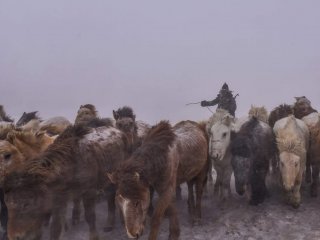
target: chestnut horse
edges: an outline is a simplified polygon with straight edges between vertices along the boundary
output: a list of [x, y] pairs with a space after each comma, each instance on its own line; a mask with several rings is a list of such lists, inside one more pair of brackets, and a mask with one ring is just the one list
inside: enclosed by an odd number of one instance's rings
[[[122, 164], [118, 171], [108, 175], [109, 179], [117, 184], [117, 201], [124, 216], [125, 220], [125, 224], [128, 236], [132, 238], [138, 238], [142, 234], [148, 208], [150, 204], [150, 187], [154, 188], [157, 192], [159, 197], [155, 207], [151, 221], [151, 227], [149, 235], [149, 240], [156, 240], [161, 222], [165, 212], [169, 215], [169, 239], [178, 239], [180, 230], [175, 205], [174, 197], [176, 185], [181, 183], [187, 181], [189, 193], [188, 199], [189, 209], [192, 215], [195, 211], [195, 217], [201, 217], [201, 197], [208, 170], [207, 143], [204, 126], [201, 128], [197, 123], [189, 121], [184, 121], [177, 124], [172, 129], [169, 123], [162, 121], [150, 130], [146, 136], [142, 144], [132, 155], [127, 161]], [[193, 185], [196, 184], [196, 194], [197, 200], [195, 205], [193, 195]]]
[[102, 188], [106, 188], [110, 193], [108, 201], [109, 205], [108, 223], [113, 224], [114, 220], [114, 199], [115, 193], [114, 186], [105, 182], [104, 175], [105, 171], [113, 171], [121, 161], [125, 158], [127, 143], [124, 135], [118, 130], [112, 127], [102, 127], [94, 129], [88, 129], [81, 126], [70, 126], [63, 132], [45, 152], [38, 157], [27, 162], [21, 168], [9, 173], [4, 180], [4, 187], [9, 214], [8, 231], [8, 235], [10, 239], [39, 239], [41, 235], [41, 229], [45, 216], [52, 211], [52, 220], [50, 234], [50, 239], [59, 239], [61, 234], [67, 203], [69, 196], [76, 196], [82, 199], [85, 211], [85, 218], [89, 226], [90, 236], [90, 240], [98, 239], [95, 221], [95, 207], [96, 191]]
[[[6, 140], [0, 140], [0, 183], [2, 186], [4, 176], [15, 169], [19, 168], [23, 163], [29, 159], [38, 155], [42, 152], [45, 151], [48, 146], [53, 143], [55, 137], [51, 137], [47, 135], [43, 132], [39, 132], [35, 133], [24, 131], [17, 131], [11, 129], [7, 134]], [[5, 231], [5, 236], [7, 231], [7, 223], [8, 219], [7, 208], [4, 201], [4, 197], [2, 189], [0, 189], [1, 194], [0, 198], [1, 202], [1, 215], [0, 213], [1, 224]]]

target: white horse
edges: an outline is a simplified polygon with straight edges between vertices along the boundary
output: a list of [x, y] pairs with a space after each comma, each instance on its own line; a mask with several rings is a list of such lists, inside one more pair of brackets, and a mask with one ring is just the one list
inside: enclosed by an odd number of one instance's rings
[[302, 181], [302, 176], [304, 171], [306, 167], [306, 155], [309, 145], [309, 131], [307, 125], [301, 120], [297, 119], [292, 115], [288, 116], [290, 117], [282, 118], [276, 122], [273, 129], [275, 133], [277, 141], [277, 145], [279, 153], [279, 164], [282, 181], [283, 186], [287, 194], [287, 199], [289, 204], [293, 206], [294, 208], [298, 208], [301, 200], [300, 189]]
[[206, 127], [209, 137], [209, 156], [212, 162], [214, 169], [216, 170], [217, 176], [214, 189], [214, 193], [218, 195], [221, 199], [225, 199], [229, 195], [230, 191], [230, 181], [232, 172], [231, 159], [231, 153], [229, 148], [231, 131], [234, 130], [235, 118], [225, 110], [221, 109], [217, 109], [217, 110], [209, 120]]

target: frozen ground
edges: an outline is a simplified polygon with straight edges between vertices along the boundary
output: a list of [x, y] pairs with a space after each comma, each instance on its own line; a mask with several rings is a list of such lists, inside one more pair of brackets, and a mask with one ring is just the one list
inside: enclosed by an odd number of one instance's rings
[[[303, 201], [299, 209], [294, 209], [284, 204], [282, 192], [278, 189], [274, 187], [270, 189], [271, 196], [262, 204], [258, 206], [249, 206], [245, 198], [238, 197], [235, 193], [228, 201], [222, 203], [212, 197], [212, 191], [208, 192], [203, 199], [202, 218], [202, 225], [192, 226], [188, 217], [186, 200], [187, 196], [186, 187], [187, 186], [183, 185], [183, 200], [178, 202], [178, 208], [181, 231], [180, 240], [219, 240], [223, 239], [230, 240], [255, 240], [264, 239], [287, 240], [303, 239], [308, 240], [316, 240], [320, 239], [320, 198], [311, 198], [308, 193], [309, 187], [305, 185], [302, 190], [303, 196]], [[128, 239], [117, 214], [117, 220], [116, 229], [109, 233], [103, 232], [103, 228], [106, 217], [106, 203], [102, 202], [98, 204], [96, 211], [97, 215], [97, 222], [100, 240], [123, 240]], [[74, 227], [70, 227], [69, 230], [62, 235], [62, 239], [69, 240], [88, 240], [88, 228], [82, 216], [80, 224]], [[158, 239], [163, 240], [168, 238], [168, 221], [166, 218], [161, 225], [161, 231]], [[147, 240], [148, 230], [148, 226], [140, 240]], [[47, 229], [45, 229], [45, 234], [44, 239], [49, 239]], [[68, 220], [70, 226], [70, 215], [69, 213]]]

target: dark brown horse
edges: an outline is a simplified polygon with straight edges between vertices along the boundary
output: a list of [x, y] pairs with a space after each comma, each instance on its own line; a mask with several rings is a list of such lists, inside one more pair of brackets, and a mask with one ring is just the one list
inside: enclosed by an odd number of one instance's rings
[[319, 122], [316, 126], [309, 127], [310, 135], [310, 144], [308, 152], [308, 158], [310, 165], [312, 168], [312, 175], [311, 192], [311, 196], [316, 197], [318, 194], [319, 179], [320, 161], [320, 125]]
[[293, 114], [294, 111], [292, 106], [286, 104], [282, 104], [272, 110], [269, 115], [268, 122], [269, 124], [273, 129], [275, 122], [292, 114]]
[[311, 113], [316, 112], [318, 111], [312, 108], [310, 100], [308, 99], [304, 96], [300, 97], [295, 97], [296, 101], [293, 107], [294, 112], [294, 116], [299, 119], [301, 119], [306, 116], [310, 114]]
[[[189, 121], [179, 122], [172, 130], [170, 125], [166, 122], [161, 122], [150, 130], [142, 144], [124, 164], [120, 167], [118, 171], [107, 176], [118, 186], [117, 193], [117, 201], [124, 215], [128, 237], [139, 237], [143, 232], [146, 215], [150, 202], [150, 187], [154, 188], [157, 192], [159, 196], [152, 218], [149, 239], [156, 239], [158, 234], [160, 224], [165, 211], [167, 211], [170, 223], [169, 228], [169, 239], [178, 239], [179, 233], [179, 226], [175, 208], [174, 197], [176, 184], [187, 182], [189, 193], [188, 199], [189, 211], [196, 218], [201, 218], [201, 197], [208, 170], [208, 144], [205, 132], [205, 126], [200, 127], [197, 123]], [[194, 184], [196, 188], [196, 204], [194, 200], [193, 188]]]
[[121, 108], [120, 107], [117, 111], [113, 110], [113, 114], [114, 118], [116, 121], [115, 125], [118, 129], [122, 131], [127, 135], [128, 139], [131, 139], [134, 144], [132, 144], [138, 146], [149, 131], [150, 127], [149, 125], [142, 121], [138, 121], [136, 120], [136, 116], [133, 111], [131, 107], [125, 106]]
[[109, 179], [117, 185], [117, 195], [116, 199], [120, 207], [124, 217], [127, 233], [130, 238], [138, 238], [142, 234], [150, 201], [150, 187], [153, 187], [159, 195], [158, 201], [154, 210], [151, 222], [151, 230], [149, 236], [149, 240], [157, 240], [160, 224], [166, 210], [170, 219], [169, 233], [170, 239], [178, 239], [179, 233], [179, 227], [174, 199], [176, 184], [179, 159], [173, 145], [174, 144], [175, 136], [170, 124], [167, 122], [161, 122], [150, 130], [143, 143], [132, 155], [127, 161], [122, 164], [118, 171], [108, 174]]
[[117, 129], [103, 127], [89, 130], [81, 126], [67, 128], [41, 156], [29, 161], [20, 169], [7, 175], [4, 182], [4, 187], [9, 214], [8, 233], [10, 239], [40, 239], [41, 233], [41, 227], [45, 216], [52, 211], [52, 220], [50, 234], [50, 239], [59, 239], [65, 216], [65, 211], [69, 196], [73, 196], [82, 199], [85, 211], [85, 218], [89, 226], [90, 236], [91, 240], [99, 238], [97, 236], [95, 220], [95, 208], [96, 190], [104, 188], [110, 192], [108, 201], [109, 205], [108, 223], [112, 225], [114, 221], [114, 213], [115, 209], [114, 202], [115, 191], [113, 186], [105, 182], [104, 173], [107, 171], [113, 171], [117, 166], [126, 156], [126, 140], [123, 134]]
[[4, 109], [3, 105], [0, 105], [0, 121], [9, 122], [14, 122], [14, 121], [11, 117], [7, 115]]

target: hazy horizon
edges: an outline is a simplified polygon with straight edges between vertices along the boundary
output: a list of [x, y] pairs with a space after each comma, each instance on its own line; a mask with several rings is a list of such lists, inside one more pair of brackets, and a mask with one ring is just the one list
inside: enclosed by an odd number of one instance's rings
[[[259, 106], [264, 105], [269, 110], [283, 103], [293, 104], [295, 96], [305, 96], [310, 99], [314, 108], [320, 109], [320, 96], [319, 92], [320, 80], [320, 2], [313, 0], [305, 2], [295, 0], [288, 2], [271, 0], [267, 2], [245, 1], [164, 1], [159, 2], [141, 1], [66, 1], [60, 0], [54, 1], [32, 0], [28, 1], [2, 0], [0, 4], [0, 104], [4, 105], [6, 112], [17, 120], [24, 111], [39, 111], [40, 117], [45, 118], [61, 115], [73, 121], [80, 105], [88, 103], [95, 104], [101, 117], [112, 117], [112, 110], [127, 105], [132, 107], [138, 119], [153, 123], [166, 119], [175, 122], [186, 119], [201, 120], [209, 118], [211, 114], [209, 110], [198, 105], [185, 106], [190, 102], [214, 99], [223, 83], [227, 82], [234, 93], [238, 93], [236, 116], [241, 117], [247, 113], [251, 104]], [[216, 107], [210, 109], [215, 112]]]

